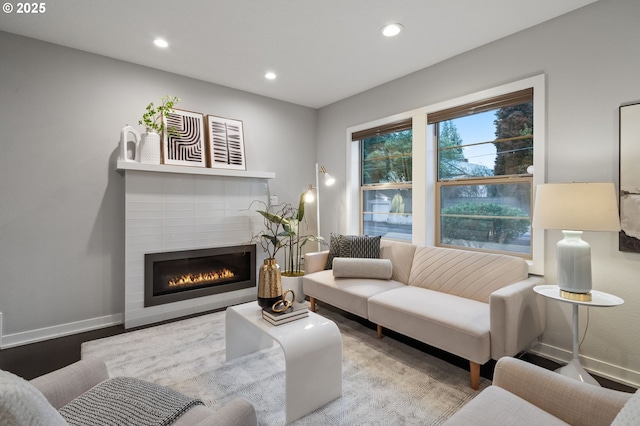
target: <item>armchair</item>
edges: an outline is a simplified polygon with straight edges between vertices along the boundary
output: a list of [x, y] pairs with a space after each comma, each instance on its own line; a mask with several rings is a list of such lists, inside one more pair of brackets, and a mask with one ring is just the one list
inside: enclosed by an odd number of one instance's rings
[[553, 425], [588, 425], [592, 426], [611, 425], [627, 401], [631, 399], [632, 394], [599, 387], [576, 380], [514, 358], [502, 357], [496, 364], [492, 386], [488, 387], [445, 422], [446, 426], [468, 425], [472, 424], [481, 426], [510, 425], [528, 426]]
[[[106, 366], [103, 361], [96, 359], [85, 359], [27, 382], [16, 376], [6, 372], [1, 372], [0, 381], [0, 423], [5, 419], [11, 424], [23, 424], [19, 417], [25, 413], [28, 417], [27, 424], [67, 424], [56, 411], [91, 389], [109, 378]], [[214, 425], [253, 426], [257, 425], [256, 413], [251, 403], [241, 398], [237, 398], [215, 411], [203, 405], [192, 406], [171, 424], [176, 426], [187, 425], [196, 425], [201, 426]]]

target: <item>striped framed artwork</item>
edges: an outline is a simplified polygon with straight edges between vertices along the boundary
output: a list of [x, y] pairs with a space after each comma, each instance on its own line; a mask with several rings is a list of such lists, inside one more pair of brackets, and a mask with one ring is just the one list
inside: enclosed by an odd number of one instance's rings
[[243, 125], [242, 121], [207, 115], [207, 126], [210, 162], [211, 168], [246, 170], [243, 130]]
[[164, 119], [165, 129], [163, 133], [163, 163], [170, 165], [205, 167], [207, 159], [205, 147], [204, 118], [202, 114], [178, 109], [173, 109]]

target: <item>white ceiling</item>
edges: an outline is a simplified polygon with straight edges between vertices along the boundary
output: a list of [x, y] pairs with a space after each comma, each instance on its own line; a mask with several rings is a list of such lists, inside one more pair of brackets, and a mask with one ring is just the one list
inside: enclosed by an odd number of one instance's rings
[[[53, 0], [45, 2], [46, 11], [41, 14], [0, 13], [0, 30], [42, 40], [314, 108], [321, 107], [442, 61], [446, 59], [594, 2], [589, 0], [182, 0]], [[385, 38], [378, 32], [384, 24], [400, 22], [405, 30], [396, 38]], [[162, 51], [151, 43], [155, 37], [164, 37], [171, 45]], [[270, 69], [279, 75], [275, 81], [267, 81], [263, 76]]]

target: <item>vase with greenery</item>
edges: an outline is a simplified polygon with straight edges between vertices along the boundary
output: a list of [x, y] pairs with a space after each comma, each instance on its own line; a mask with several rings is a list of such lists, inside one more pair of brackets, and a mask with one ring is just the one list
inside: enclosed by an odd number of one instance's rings
[[[148, 104], [143, 115], [138, 124], [145, 126], [147, 132], [154, 132], [160, 135], [165, 129], [165, 117], [172, 112], [174, 107], [180, 100], [179, 98], [171, 95], [167, 95], [161, 98], [161, 104], [156, 106], [153, 102]], [[169, 131], [175, 131], [172, 127]]]
[[[278, 275], [288, 277], [298, 277], [304, 275], [301, 265], [302, 251], [303, 246], [309, 241], [317, 241], [318, 237], [306, 235], [300, 235], [300, 225], [304, 218], [304, 192], [300, 197], [298, 208], [286, 203], [273, 206], [257, 201], [253, 203], [262, 203], [266, 208], [256, 211], [264, 217], [264, 230], [253, 236], [252, 241], [260, 244], [269, 257], [265, 260], [265, 264], [275, 262], [276, 256], [282, 248], [284, 252], [284, 270]], [[261, 291], [259, 278], [258, 301], [261, 302]], [[263, 287], [271, 285], [268, 283], [263, 283]]]
[[[140, 146], [140, 162], [145, 163], [160, 164], [161, 160], [161, 151], [160, 136], [165, 129], [165, 117], [173, 111], [173, 107], [180, 99], [172, 95], [167, 95], [161, 99], [161, 104], [156, 106], [153, 102], [148, 104], [142, 117], [138, 124], [145, 126], [146, 132], [141, 135]], [[172, 128], [166, 129], [170, 133], [176, 131]]]
[[300, 228], [304, 218], [305, 210], [305, 203], [304, 199], [305, 193], [301, 193], [299, 200], [298, 208], [286, 203], [275, 206], [268, 206], [263, 210], [256, 210], [264, 217], [265, 223], [265, 229], [260, 233], [254, 237], [254, 241], [259, 241], [267, 254], [271, 257], [275, 258], [276, 254], [280, 249], [284, 249], [284, 270], [282, 275], [287, 276], [303, 276], [304, 272], [301, 267], [301, 261], [303, 253], [303, 248], [306, 243], [310, 241], [318, 241], [318, 237], [311, 235], [300, 235]]

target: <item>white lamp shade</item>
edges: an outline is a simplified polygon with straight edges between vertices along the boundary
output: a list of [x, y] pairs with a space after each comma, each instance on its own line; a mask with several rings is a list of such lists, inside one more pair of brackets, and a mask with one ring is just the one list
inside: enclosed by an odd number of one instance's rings
[[613, 183], [562, 183], [558, 184], [545, 184], [537, 186], [532, 228], [590, 231], [603, 231], [616, 232], [621, 230], [617, 204], [617, 195]]
[[590, 245], [581, 238], [583, 231], [606, 231], [615, 232], [620, 230], [620, 223], [617, 206], [617, 196], [614, 185], [610, 183], [564, 183], [538, 185], [536, 193], [533, 222], [532, 227], [544, 229], [563, 229], [564, 239], [557, 242], [557, 278], [559, 288], [565, 292], [576, 294], [588, 294], [592, 287]]

